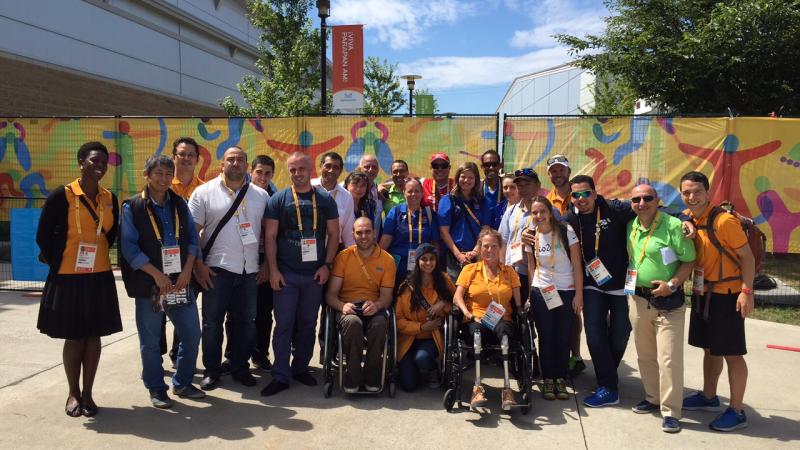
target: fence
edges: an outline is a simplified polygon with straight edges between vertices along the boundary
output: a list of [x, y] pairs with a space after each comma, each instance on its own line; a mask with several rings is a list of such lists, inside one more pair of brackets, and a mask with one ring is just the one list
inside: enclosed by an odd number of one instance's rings
[[[684, 207], [675, 187], [681, 174], [689, 170], [701, 170], [711, 178], [713, 201], [732, 200], [740, 212], [753, 217], [769, 238], [769, 250], [778, 256], [768, 258], [765, 269], [779, 281], [779, 291], [798, 296], [800, 264], [795, 255], [800, 253], [800, 191], [794, 182], [800, 167], [800, 119], [749, 118], [680, 118], [645, 116], [604, 118], [596, 117], [538, 117], [486, 115], [468, 116], [458, 115], [419, 117], [395, 116], [366, 117], [341, 115], [337, 116], [280, 118], [181, 118], [159, 117], [74, 118], [19, 118], [0, 120], [0, 195], [6, 195], [0, 203], [0, 242], [7, 240], [7, 225], [9, 207], [37, 207], [53, 188], [77, 178], [76, 150], [84, 141], [97, 140], [106, 143], [112, 154], [105, 184], [122, 199], [138, 191], [142, 186], [141, 168], [147, 156], [171, 152], [171, 142], [179, 136], [193, 136], [201, 144], [198, 176], [207, 179], [216, 175], [221, 154], [232, 145], [243, 147], [251, 158], [258, 154], [269, 154], [277, 162], [276, 185], [288, 185], [288, 174], [281, 169], [288, 154], [303, 150], [316, 161], [326, 151], [335, 151], [345, 158], [345, 172], [355, 169], [362, 154], [374, 154], [380, 163], [380, 179], [389, 179], [392, 160], [406, 159], [412, 175], [428, 176], [430, 153], [447, 152], [454, 167], [465, 161], [478, 161], [484, 150], [497, 148], [500, 142], [506, 170], [532, 165], [542, 175], [547, 171], [543, 161], [556, 153], [569, 156], [573, 174], [592, 174], [602, 195], [612, 198], [626, 198], [634, 185], [644, 181], [653, 184], [666, 204], [675, 208]], [[0, 266], [0, 284], [10, 279], [10, 271]]]

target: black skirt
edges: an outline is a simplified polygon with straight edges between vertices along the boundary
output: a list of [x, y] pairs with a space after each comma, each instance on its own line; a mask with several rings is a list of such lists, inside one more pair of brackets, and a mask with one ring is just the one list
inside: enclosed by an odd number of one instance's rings
[[53, 338], [70, 339], [78, 339], [97, 336], [106, 336], [123, 330], [122, 329], [115, 279], [112, 270], [100, 273], [55, 275], [51, 274], [46, 282], [40, 303], [37, 327], [41, 332]]

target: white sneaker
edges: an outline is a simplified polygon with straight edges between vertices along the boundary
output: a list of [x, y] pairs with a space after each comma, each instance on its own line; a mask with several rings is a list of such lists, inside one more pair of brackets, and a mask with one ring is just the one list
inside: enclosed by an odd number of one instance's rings
[[351, 387], [343, 386], [343, 391], [348, 394], [355, 394], [359, 392], [359, 388], [357, 387]]
[[380, 387], [376, 387], [367, 385], [365, 385], [365, 389], [367, 392], [374, 393], [378, 392], [382, 389]]

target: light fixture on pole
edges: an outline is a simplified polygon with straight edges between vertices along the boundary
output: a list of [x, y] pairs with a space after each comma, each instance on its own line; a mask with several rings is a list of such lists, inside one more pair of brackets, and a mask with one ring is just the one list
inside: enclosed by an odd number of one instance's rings
[[415, 75], [404, 75], [399, 78], [403, 79], [407, 81], [407, 85], [409, 92], [409, 116], [413, 116], [413, 92], [415, 88], [415, 80], [421, 79], [423, 77], [419, 75]]
[[318, 15], [321, 19], [320, 32], [320, 53], [321, 75], [320, 101], [321, 111], [323, 114], [327, 114], [327, 89], [326, 85], [327, 79], [327, 69], [326, 46], [327, 37], [326, 32], [326, 20], [330, 15], [330, 0], [317, 0], [316, 5], [318, 9]]

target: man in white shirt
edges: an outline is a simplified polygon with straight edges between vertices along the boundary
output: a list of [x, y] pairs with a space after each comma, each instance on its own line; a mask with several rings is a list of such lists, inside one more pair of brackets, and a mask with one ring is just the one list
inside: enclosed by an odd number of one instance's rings
[[[365, 154], [361, 159], [359, 163], [359, 169], [367, 175], [369, 180], [369, 185], [368, 196], [375, 201], [376, 205], [374, 216], [371, 218], [375, 229], [379, 231], [382, 225], [382, 220], [383, 204], [384, 198], [378, 191], [377, 185], [375, 181], [380, 170], [379, 161], [375, 155]], [[352, 229], [352, 222], [350, 229]]]
[[[240, 147], [231, 147], [223, 154], [221, 175], [195, 189], [188, 204], [200, 236], [200, 244], [203, 249], [203, 258], [196, 261], [194, 271], [197, 281], [204, 290], [202, 308], [202, 345], [204, 376], [200, 386], [204, 390], [211, 390], [217, 387], [222, 373], [221, 363], [222, 351], [223, 323], [226, 313], [230, 312], [234, 325], [231, 340], [231, 373], [233, 378], [246, 386], [254, 386], [256, 381], [249, 371], [249, 360], [254, 345], [257, 281], [266, 278], [266, 264], [259, 267], [259, 241], [264, 213], [269, 196], [263, 189], [247, 182], [245, 176], [248, 170], [247, 155]], [[219, 224], [231, 208], [242, 189], [246, 190], [240, 204], [226, 223], [216, 232]], [[207, 249], [209, 241], [216, 234], [212, 247]]]
[[339, 215], [340, 231], [340, 236], [339, 243], [345, 248], [349, 247], [355, 244], [353, 235], [354, 209], [354, 203], [351, 195], [344, 186], [338, 185], [338, 179], [342, 172], [344, 163], [342, 158], [337, 152], [328, 152], [321, 156], [319, 167], [320, 177], [311, 180], [312, 186], [321, 186], [329, 193], [336, 203]]

